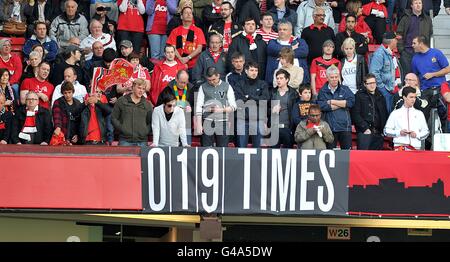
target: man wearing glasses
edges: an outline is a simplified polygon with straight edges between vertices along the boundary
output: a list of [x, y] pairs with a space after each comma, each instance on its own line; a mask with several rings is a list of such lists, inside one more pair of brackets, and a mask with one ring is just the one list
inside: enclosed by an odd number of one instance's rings
[[209, 67], [214, 66], [218, 71], [223, 79], [226, 74], [226, 65], [225, 61], [226, 55], [223, 51], [222, 46], [222, 39], [220, 35], [216, 34], [212, 34], [209, 38], [209, 48], [204, 51], [200, 54], [195, 66], [192, 72], [193, 83], [197, 86], [199, 86], [205, 82], [206, 82], [206, 72]]
[[384, 140], [382, 134], [388, 115], [385, 101], [383, 96], [377, 88], [375, 75], [368, 73], [365, 78], [364, 83], [365, 88], [358, 91], [355, 96], [355, 104], [351, 110], [353, 122], [357, 132], [357, 150], [382, 150]]

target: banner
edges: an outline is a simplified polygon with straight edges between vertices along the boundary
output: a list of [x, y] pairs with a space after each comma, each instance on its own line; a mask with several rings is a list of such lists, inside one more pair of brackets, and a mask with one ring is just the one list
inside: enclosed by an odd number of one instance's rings
[[230, 148], [142, 148], [143, 190], [143, 212], [154, 213], [209, 213], [232, 214], [262, 214], [285, 215], [305, 214], [326, 215], [345, 215], [348, 210], [348, 187], [349, 151], [276, 149]]
[[114, 85], [118, 84], [122, 84], [129, 80], [133, 73], [133, 65], [126, 60], [121, 58], [118, 58], [113, 60], [111, 64], [109, 70], [101, 67], [95, 67], [94, 70], [92, 82], [92, 87], [97, 87], [97, 89], [104, 91], [108, 88]]

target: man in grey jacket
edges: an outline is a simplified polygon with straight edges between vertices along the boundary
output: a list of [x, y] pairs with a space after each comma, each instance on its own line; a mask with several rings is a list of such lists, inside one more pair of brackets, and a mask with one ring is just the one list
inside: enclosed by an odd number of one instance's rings
[[69, 0], [65, 2], [65, 12], [55, 18], [51, 24], [50, 37], [57, 42], [60, 48], [64, 48], [70, 45], [70, 40], [73, 38], [77, 38], [81, 41], [89, 35], [88, 27], [88, 23], [85, 17], [77, 12], [78, 5], [74, 0]]
[[115, 129], [119, 130], [120, 133], [119, 138], [119, 145], [124, 146], [143, 146], [147, 145], [148, 137], [151, 125], [152, 105], [142, 96], [145, 92], [146, 82], [142, 79], [137, 79], [133, 81], [132, 89], [132, 93], [121, 97], [117, 100], [112, 113], [112, 122]]

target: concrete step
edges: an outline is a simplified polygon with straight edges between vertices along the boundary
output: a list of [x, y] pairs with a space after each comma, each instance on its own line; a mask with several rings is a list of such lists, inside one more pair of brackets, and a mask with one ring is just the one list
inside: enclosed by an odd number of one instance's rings
[[434, 38], [434, 47], [440, 49], [448, 49], [450, 46], [450, 35], [445, 35], [439, 36], [441, 35], [435, 35]]

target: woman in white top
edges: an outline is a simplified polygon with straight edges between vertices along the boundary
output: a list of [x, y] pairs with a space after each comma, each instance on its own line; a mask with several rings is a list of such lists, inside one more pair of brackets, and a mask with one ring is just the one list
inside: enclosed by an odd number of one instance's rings
[[187, 143], [186, 129], [186, 125], [184, 111], [180, 107], [176, 106], [177, 100], [173, 93], [161, 93], [163, 104], [155, 108], [152, 115], [153, 142], [151, 146], [164, 146], [179, 147], [179, 141], [180, 139], [183, 146], [189, 146]]
[[354, 39], [350, 38], [345, 39], [342, 45], [341, 49], [346, 56], [341, 60], [342, 70], [341, 68], [342, 84], [348, 86], [351, 91], [355, 94], [360, 89], [364, 88], [364, 78], [368, 71], [367, 65], [363, 56], [356, 54], [355, 43]]

